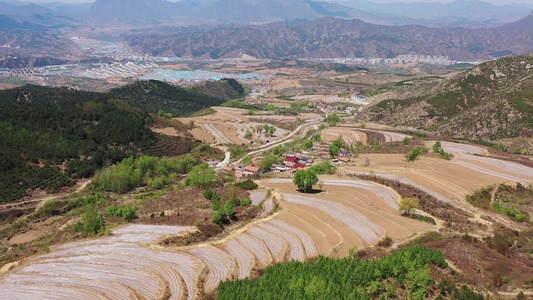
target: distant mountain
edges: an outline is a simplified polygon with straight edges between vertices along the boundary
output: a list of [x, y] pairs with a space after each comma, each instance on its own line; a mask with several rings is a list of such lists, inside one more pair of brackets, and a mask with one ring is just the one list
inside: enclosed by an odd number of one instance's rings
[[502, 59], [481, 64], [450, 79], [443, 80], [439, 83], [433, 83], [413, 89], [426, 91], [411, 98], [405, 95], [397, 94], [396, 99], [386, 100], [366, 109], [357, 117], [358, 121], [369, 121], [396, 126], [414, 127], [429, 130], [433, 130], [442, 135], [475, 139], [492, 140], [521, 136], [533, 137], [533, 53], [522, 56], [510, 56]]
[[6, 3], [3, 0], [0, 4], [0, 14], [14, 16], [32, 16], [36, 14], [46, 14], [51, 12], [50, 10], [42, 6], [35, 4], [29, 4], [19, 5]]
[[409, 3], [405, 2], [379, 3], [369, 1], [355, 0], [338, 0], [336, 2], [342, 5], [359, 9], [365, 11], [387, 13], [418, 19], [429, 19], [452, 22], [454, 20], [461, 23], [476, 22], [482, 22], [499, 25], [515, 21], [523, 17], [524, 12], [533, 9], [533, 5], [495, 5], [487, 2], [475, 0], [458, 0], [448, 3], [443, 3], [437, 2], [433, 3], [421, 2], [415, 2]]
[[[350, 19], [357, 18], [369, 23], [387, 25], [399, 25], [416, 24], [434, 27], [443, 26], [487, 27], [515, 21], [521, 17], [525, 6], [496, 6], [485, 2], [473, 0], [458, 0], [450, 4], [426, 3], [377, 4], [372, 2], [353, 0], [337, 3], [322, 1], [300, 0], [185, 0], [173, 2], [162, 0], [97, 0], [93, 3], [53, 3], [31, 4], [15, 1], [0, 0], [0, 13], [10, 17], [25, 17], [24, 22], [37, 23], [47, 27], [64, 27], [73, 25], [63, 19], [67, 17], [74, 21], [93, 27], [113, 25], [133, 25], [138, 26], [158, 24], [194, 25], [209, 24], [239, 24], [243, 25], [271, 23], [281, 21], [292, 21], [305, 22], [328, 16]], [[46, 23], [40, 22], [39, 18], [46, 18]]]
[[142, 53], [173, 55], [180, 57], [225, 58], [253, 57], [258, 58], [324, 58], [347, 57], [394, 57], [401, 54], [448, 55], [451, 59], [464, 60], [488, 60], [510, 54], [524, 54], [533, 51], [533, 14], [521, 20], [492, 29], [441, 28], [432, 28], [415, 25], [397, 26], [385, 26], [366, 23], [360, 20], [350, 20], [328, 17], [306, 23], [282, 22], [252, 27], [236, 27], [213, 30], [197, 33], [176, 34], [171, 32], [155, 32], [132, 34], [126, 40], [136, 50]]
[[0, 29], [44, 29], [44, 27], [36, 24], [32, 24], [25, 22], [20, 22], [14, 19], [8, 17], [4, 15], [0, 15]]

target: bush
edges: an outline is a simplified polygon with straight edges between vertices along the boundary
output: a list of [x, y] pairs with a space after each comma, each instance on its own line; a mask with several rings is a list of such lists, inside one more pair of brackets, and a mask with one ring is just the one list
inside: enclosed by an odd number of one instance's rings
[[94, 236], [100, 234], [104, 231], [104, 227], [103, 218], [94, 207], [90, 207], [86, 212], [82, 214], [82, 220], [83, 236]]
[[221, 208], [219, 208], [216, 212], [212, 219], [213, 223], [214, 223], [222, 227], [225, 222], [227, 221], [227, 217], [225, 211]]
[[247, 206], [251, 205], [251, 201], [249, 199], [245, 198], [243, 199], [241, 199], [240, 202], [240, 206]]
[[207, 186], [211, 184], [215, 178], [216, 174], [214, 170], [210, 168], [207, 164], [203, 164], [193, 167], [192, 170], [188, 174], [187, 178], [185, 180], [185, 184], [188, 186]]
[[235, 183], [234, 186], [244, 190], [253, 190], [257, 189], [258, 185], [252, 180], [251, 179], [247, 179], [247, 180]]
[[204, 189], [203, 195], [205, 198], [211, 200], [213, 196], [214, 193], [211, 191], [213, 190], [207, 189], [205, 191]]

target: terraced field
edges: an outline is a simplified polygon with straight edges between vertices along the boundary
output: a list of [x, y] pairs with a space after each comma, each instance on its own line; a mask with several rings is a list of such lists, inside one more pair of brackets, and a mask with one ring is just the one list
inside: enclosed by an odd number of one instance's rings
[[340, 136], [342, 136], [344, 142], [350, 144], [356, 144], [360, 143], [364, 145], [367, 143], [367, 137], [364, 132], [349, 128], [337, 127], [331, 127], [326, 129], [322, 132], [322, 136], [325, 142], [331, 142], [336, 139]]
[[[46, 254], [31, 257], [0, 277], [0, 288], [9, 295], [1, 299], [130, 299], [194, 299], [213, 291], [221, 280], [246, 277], [271, 264], [293, 260], [303, 261], [319, 255], [345, 257], [353, 246], [361, 248], [373, 245], [386, 236], [396, 240], [408, 239], [416, 234], [436, 229], [435, 225], [400, 216], [398, 209], [399, 195], [391, 188], [371, 182], [329, 175], [320, 177], [324, 184], [314, 194], [300, 194], [290, 179], [265, 179], [260, 182], [263, 190], [252, 193], [253, 204], [262, 204], [264, 209], [262, 217], [227, 235], [224, 239], [195, 246], [165, 248], [156, 244], [160, 239], [169, 235], [183, 234], [196, 228], [173, 226], [132, 225], [116, 229], [113, 235], [59, 245]], [[447, 150], [456, 154], [453, 161], [423, 156], [415, 162], [407, 163], [402, 155], [390, 154], [367, 154], [357, 158], [355, 165], [340, 167], [342, 172], [358, 174], [374, 174], [415, 186], [442, 201], [449, 202], [464, 209], [469, 208], [463, 197], [479, 187], [498, 182], [533, 182], [533, 169], [517, 164], [490, 157], [477, 156], [469, 153], [484, 153], [482, 148], [465, 145], [444, 144]], [[358, 161], [369, 158], [372, 166], [364, 167]], [[283, 209], [271, 215], [274, 203]]]
[[146, 225], [132, 225], [116, 229], [114, 235], [56, 246], [50, 253], [31, 257], [0, 278], [0, 285], [9, 291], [10, 299], [58, 299], [65, 295], [77, 299], [194, 299], [201, 291], [212, 292], [221, 280], [247, 277], [257, 270], [273, 263], [295, 260], [301, 261], [319, 255], [345, 256], [352, 246], [362, 247], [373, 244], [386, 235], [396, 238], [402, 238], [419, 231], [429, 229], [434, 226], [399, 216], [397, 209], [398, 195], [390, 189], [371, 183], [353, 180], [339, 180], [334, 177], [327, 177], [324, 181], [324, 191], [311, 197], [303, 196], [294, 191], [294, 186], [289, 179], [274, 179], [262, 181], [263, 185], [274, 192], [275, 196], [265, 200], [266, 193], [260, 192], [256, 195], [258, 201], [263, 203], [266, 213], [272, 208], [273, 198], [283, 199], [279, 203], [286, 209], [270, 217], [256, 220], [223, 240], [202, 245], [168, 249], [153, 245], [166, 235], [181, 234], [194, 229], [190, 227]]
[[364, 174], [368, 175], [371, 171], [375, 174], [388, 179], [396, 180], [402, 183], [417, 187], [439, 200], [453, 203], [458, 206], [468, 208], [469, 206], [463, 198], [473, 191], [491, 184], [521, 182], [533, 182], [533, 169], [526, 166], [492, 157], [488, 157], [469, 154], [473, 153], [485, 153], [484, 149], [476, 146], [450, 143], [443, 143], [444, 150], [455, 154], [455, 158], [449, 161], [436, 158], [422, 157], [413, 162], [407, 162], [402, 155], [388, 154], [370, 154], [362, 156], [359, 160], [368, 158], [371, 162], [370, 166], [366, 167], [356, 161], [356, 166], [344, 166], [339, 169], [349, 174]]

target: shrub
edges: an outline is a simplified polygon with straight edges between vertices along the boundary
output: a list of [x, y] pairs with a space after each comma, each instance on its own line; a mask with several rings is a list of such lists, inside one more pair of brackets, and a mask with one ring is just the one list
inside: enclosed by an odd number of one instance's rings
[[234, 185], [239, 188], [245, 190], [253, 190], [257, 189], [258, 185], [252, 180], [251, 179], [247, 179], [247, 180], [235, 183]]
[[243, 206], [247, 206], [251, 205], [251, 201], [249, 199], [245, 198], [240, 200], [240, 205]]
[[203, 195], [205, 198], [211, 200], [213, 196], [213, 194], [212, 190], [208, 189], [206, 189], [205, 191], [204, 189]]
[[410, 161], [414, 161], [419, 156], [420, 152], [420, 147], [417, 147], [411, 150], [410, 150], [406, 156], [407, 160]]

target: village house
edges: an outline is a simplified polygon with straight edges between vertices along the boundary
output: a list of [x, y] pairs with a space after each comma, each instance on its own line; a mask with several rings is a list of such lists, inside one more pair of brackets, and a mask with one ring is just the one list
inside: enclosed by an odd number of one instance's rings
[[294, 156], [287, 155], [286, 157], [285, 155], [285, 160], [284, 162], [285, 164], [290, 163], [297, 163], [300, 159], [298, 157]]
[[257, 174], [260, 170], [261, 169], [257, 167], [252, 165], [247, 165], [244, 170], [245, 173], [249, 175], [253, 175]]

